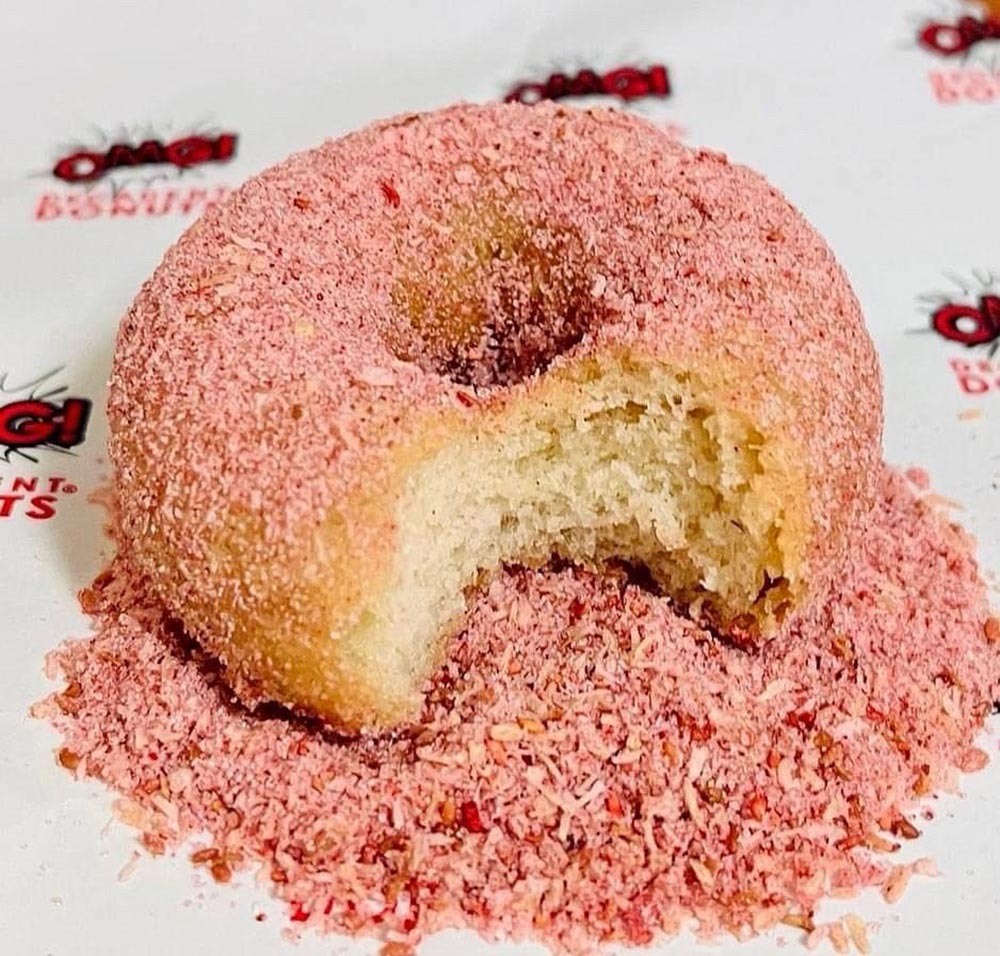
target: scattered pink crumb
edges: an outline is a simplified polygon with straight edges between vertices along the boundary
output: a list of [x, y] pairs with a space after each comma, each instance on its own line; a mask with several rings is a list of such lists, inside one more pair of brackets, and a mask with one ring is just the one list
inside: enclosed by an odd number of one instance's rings
[[928, 471], [922, 467], [910, 467], [904, 471], [905, 478], [917, 489], [921, 491], [927, 491], [930, 486], [930, 476]]
[[913, 872], [912, 866], [906, 865], [898, 865], [891, 868], [882, 885], [882, 894], [887, 903], [895, 903], [903, 896]]
[[974, 741], [1000, 692], [1000, 641], [991, 639], [990, 613], [969, 542], [918, 500], [900, 475], [886, 470], [879, 503], [845, 566], [838, 598], [793, 624], [757, 653], [732, 647], [674, 613], [669, 603], [619, 578], [576, 571], [505, 571], [474, 600], [466, 629], [431, 686], [420, 723], [392, 737], [347, 741], [270, 707], [254, 715], [233, 704], [216, 668], [145, 595], [141, 582], [119, 561], [87, 590], [97, 635], [68, 643], [50, 656], [67, 685], [33, 708], [61, 731], [60, 762], [78, 774], [99, 778], [119, 793], [114, 814], [139, 831], [150, 854], [185, 847], [197, 869], [221, 883], [248, 867], [288, 905], [290, 939], [304, 928], [381, 938], [386, 956], [405, 956], [427, 934], [450, 927], [471, 927], [487, 937], [537, 938], [560, 952], [583, 953], [606, 941], [643, 945], [695, 922], [699, 937], [728, 931], [742, 938], [782, 925], [800, 928], [808, 945], [855, 946], [862, 930], [850, 922], [816, 925], [813, 918], [820, 900], [878, 886], [889, 901], [900, 898], [912, 873], [930, 874], [929, 862], [891, 866], [891, 851], [920, 837], [911, 823], [925, 799], [986, 762]]
[[964, 510], [964, 506], [959, 502], [954, 499], [935, 493], [930, 493], [923, 496], [922, 501], [927, 505], [933, 508], [944, 510]]
[[805, 945], [808, 950], [814, 950], [825, 940], [829, 938], [830, 932], [830, 928], [829, 924], [823, 924], [818, 926], [810, 932], [806, 940]]
[[855, 914], [851, 913], [843, 917], [842, 923], [855, 950], [864, 956], [871, 952], [869, 940], [869, 928], [867, 923]]
[[964, 422], [977, 420], [982, 417], [983, 413], [982, 408], [969, 408], [959, 412], [957, 418], [959, 420]]
[[128, 880], [137, 868], [141, 858], [138, 852], [133, 851], [127, 863], [119, 871], [117, 877], [120, 883]]
[[113, 514], [114, 510], [114, 490], [109, 480], [105, 477], [101, 479], [94, 489], [87, 494], [86, 499], [88, 503], [104, 508], [109, 515]]

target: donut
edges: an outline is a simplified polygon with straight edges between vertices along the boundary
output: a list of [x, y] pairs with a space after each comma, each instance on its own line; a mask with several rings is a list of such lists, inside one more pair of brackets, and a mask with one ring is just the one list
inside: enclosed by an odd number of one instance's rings
[[423, 691], [461, 625], [471, 593], [507, 564], [539, 569], [554, 559], [592, 569], [627, 568], [720, 636], [753, 650], [829, 590], [876, 495], [882, 426], [881, 373], [858, 303], [830, 249], [796, 209], [761, 176], [713, 151], [684, 147], [642, 118], [607, 109], [580, 110], [544, 103], [460, 106], [389, 119], [292, 157], [254, 178], [191, 226], [167, 253], [120, 323], [110, 385], [110, 452], [116, 496], [118, 547], [180, 627], [220, 662], [235, 693], [249, 705], [271, 700], [344, 731], [381, 732], [419, 716]]

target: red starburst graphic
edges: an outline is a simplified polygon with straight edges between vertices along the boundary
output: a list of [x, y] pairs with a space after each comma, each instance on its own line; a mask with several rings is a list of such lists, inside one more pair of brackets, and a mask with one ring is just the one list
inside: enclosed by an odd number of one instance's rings
[[980, 0], [969, 5], [978, 9], [978, 16], [971, 13], [959, 16], [952, 20], [932, 20], [924, 22], [918, 32], [918, 41], [923, 48], [944, 57], [953, 57], [962, 56], [984, 41], [993, 40], [1000, 40], [1000, 0]]

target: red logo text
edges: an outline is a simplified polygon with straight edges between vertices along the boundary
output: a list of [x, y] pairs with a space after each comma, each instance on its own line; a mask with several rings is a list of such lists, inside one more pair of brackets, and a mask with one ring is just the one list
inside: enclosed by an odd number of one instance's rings
[[918, 41], [922, 47], [941, 56], [950, 57], [964, 54], [980, 43], [987, 40], [1000, 40], [1000, 20], [989, 17], [980, 18], [966, 15], [959, 18], [954, 22], [930, 22], [924, 25], [918, 33]]
[[66, 182], [75, 184], [95, 181], [114, 169], [167, 163], [181, 170], [204, 163], [227, 161], [236, 154], [237, 134], [225, 133], [214, 137], [188, 136], [166, 143], [151, 138], [138, 144], [116, 143], [103, 152], [81, 150], [61, 158], [52, 169], [53, 175]]
[[511, 89], [504, 97], [505, 101], [533, 104], [543, 100], [558, 100], [566, 98], [599, 95], [615, 97], [625, 102], [629, 102], [647, 97], [668, 97], [671, 92], [669, 75], [665, 66], [657, 64], [644, 69], [631, 66], [625, 66], [602, 73], [589, 69], [582, 69], [572, 76], [562, 72], [555, 72], [542, 82], [523, 82]]
[[124, 187], [106, 191], [103, 187], [88, 192], [68, 191], [61, 193], [44, 193], [39, 197], [34, 210], [34, 219], [39, 222], [64, 219], [80, 221], [101, 218], [158, 217], [172, 215], [183, 216], [200, 213], [220, 203], [230, 192], [229, 187], [220, 185], [208, 189], [200, 187], [132, 190]]
[[5, 486], [0, 483], [0, 519], [22, 517], [37, 520], [47, 520], [55, 515], [58, 502], [62, 496], [76, 494], [77, 486], [63, 477], [42, 477], [34, 476], [14, 476]]
[[975, 395], [980, 395], [991, 392], [1000, 392], [1000, 364], [994, 363], [987, 359], [968, 361], [956, 359], [949, 359], [949, 365], [955, 376], [960, 389], [966, 394]]
[[86, 399], [68, 398], [59, 403], [46, 400], [30, 399], [12, 402], [0, 407], [0, 445], [8, 450], [54, 446], [61, 448], [68, 448], [78, 445], [84, 440], [92, 402]]
[[1000, 100], [1000, 70], [988, 70], [984, 68], [964, 68], [947, 71], [931, 71], [928, 76], [932, 92], [938, 103], [951, 104], [962, 102], [985, 103]]
[[986, 294], [981, 296], [977, 305], [948, 303], [940, 306], [931, 315], [931, 324], [934, 331], [948, 340], [970, 347], [993, 344], [1000, 340], [1000, 296], [993, 294]]

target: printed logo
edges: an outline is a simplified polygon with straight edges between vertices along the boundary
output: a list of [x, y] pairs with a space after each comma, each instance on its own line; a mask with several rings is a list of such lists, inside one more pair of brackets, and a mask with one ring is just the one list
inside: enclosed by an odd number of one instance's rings
[[[0, 464], [11, 464], [16, 458], [36, 465], [43, 455], [73, 454], [73, 449], [84, 441], [92, 405], [89, 399], [67, 396], [68, 386], [58, 384], [63, 366], [29, 380], [13, 381], [9, 373], [0, 373]], [[53, 517], [62, 498], [77, 493], [78, 487], [62, 475], [8, 474], [0, 470], [0, 519], [22, 517], [34, 520], [45, 520]]]
[[952, 357], [948, 362], [961, 390], [968, 394], [980, 394], [991, 391], [1000, 391], [1000, 363], [994, 360], [1000, 348], [1000, 272], [974, 270], [968, 280], [958, 276], [947, 276], [953, 287], [951, 290], [930, 292], [918, 297], [928, 318], [928, 326], [923, 330], [931, 332], [948, 342], [964, 348], [967, 352], [963, 358]]
[[923, 48], [942, 57], [955, 57], [964, 55], [983, 42], [991, 40], [1000, 40], [1000, 0], [973, 0], [972, 5], [979, 8], [979, 15], [971, 15], [967, 13], [946, 21], [934, 20], [924, 22], [918, 34], [918, 41]]
[[204, 168], [210, 164], [224, 164], [236, 156], [239, 134], [215, 128], [200, 128], [177, 134], [147, 126], [137, 126], [110, 133], [95, 129], [89, 143], [78, 143], [62, 148], [48, 172], [69, 190], [41, 194], [35, 208], [35, 221], [62, 219], [81, 220], [104, 217], [158, 216], [199, 212], [220, 201], [229, 191], [227, 186], [178, 188], [170, 184], [182, 178], [202, 177]]
[[62, 476], [14, 476], [9, 479], [0, 474], [0, 519], [22, 517], [34, 520], [48, 520], [56, 515], [57, 507], [62, 497], [76, 494], [78, 490], [77, 486]]
[[137, 145], [124, 142], [116, 142], [103, 152], [79, 150], [57, 161], [52, 172], [55, 177], [69, 183], [92, 182], [114, 169], [166, 164], [182, 170], [204, 163], [224, 161], [234, 157], [237, 139], [235, 134], [224, 133], [213, 138], [202, 136], [187, 136], [165, 144], [161, 140], [147, 139]]
[[571, 74], [561, 71], [552, 72], [542, 81], [520, 82], [504, 95], [504, 101], [532, 104], [545, 100], [559, 100], [572, 97], [601, 96], [613, 97], [627, 103], [650, 97], [666, 98], [671, 94], [671, 87], [667, 68], [660, 63], [647, 67], [623, 66], [604, 72], [598, 72], [589, 68], [583, 68]]
[[951, 69], [933, 69], [927, 74], [932, 94], [940, 104], [953, 104], [963, 102], [982, 103], [1000, 101], [1000, 0], [963, 0], [950, 14], [934, 19], [923, 18], [917, 27], [916, 38], [919, 47], [946, 63], [955, 64]]
[[54, 384], [65, 367], [59, 367], [36, 378], [19, 384], [13, 383], [8, 372], [0, 373], [0, 459], [8, 464], [15, 455], [34, 463], [39, 460], [36, 454], [47, 451], [64, 452], [84, 442], [92, 404], [88, 399], [64, 397], [68, 386]]
[[[663, 63], [655, 62], [643, 66], [641, 58], [621, 56], [614, 59], [619, 65], [606, 69], [597, 67], [594, 63], [583, 67], [552, 66], [537, 72], [539, 79], [517, 81], [502, 94], [504, 102], [517, 102], [530, 105], [545, 101], [578, 100], [589, 101], [597, 97], [632, 111], [649, 114], [650, 108], [671, 98], [673, 93], [669, 71]], [[683, 137], [687, 131], [678, 123], [649, 115], [666, 132], [677, 139]]]

